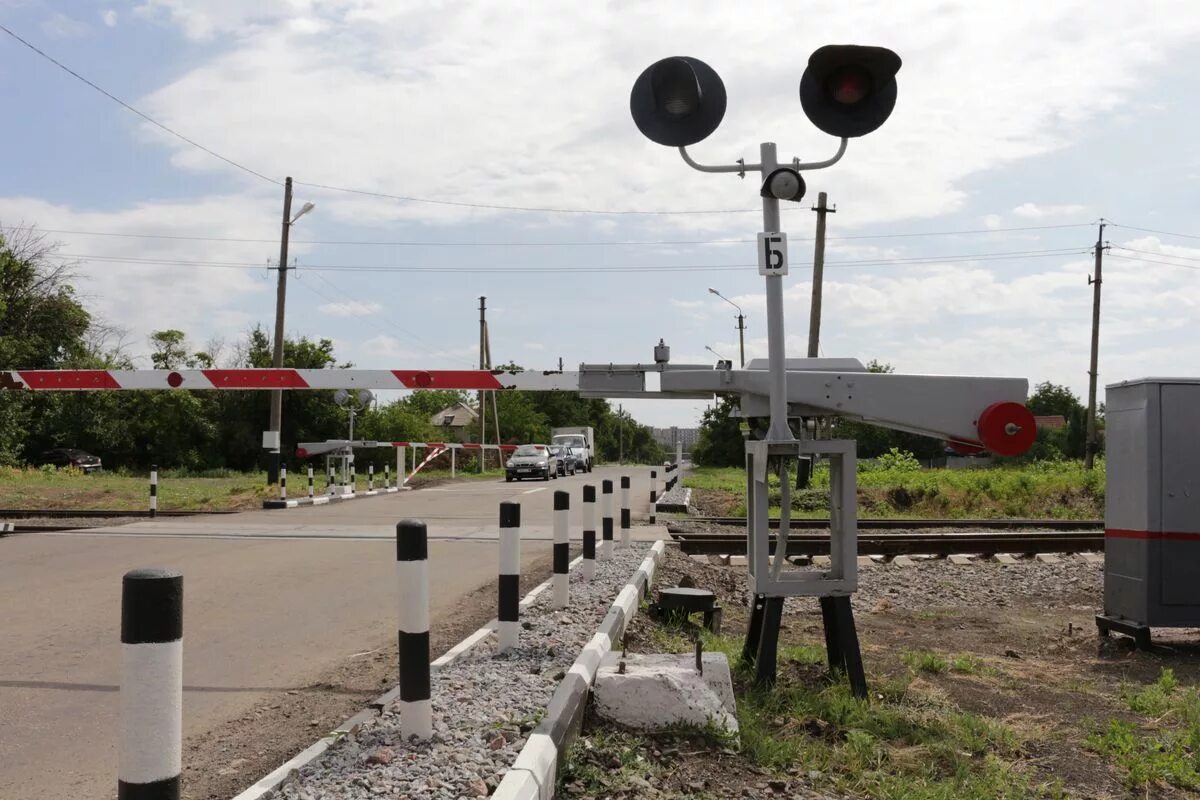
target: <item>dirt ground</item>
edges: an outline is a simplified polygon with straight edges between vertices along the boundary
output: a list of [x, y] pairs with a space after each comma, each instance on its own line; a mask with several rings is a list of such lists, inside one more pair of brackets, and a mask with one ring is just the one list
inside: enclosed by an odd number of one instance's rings
[[[222, 730], [184, 741], [182, 785], [184, 800], [227, 800], [315, 742], [323, 734], [365, 708], [366, 704], [397, 683], [398, 660], [394, 638], [388, 638], [362, 657], [350, 661], [307, 688], [278, 693], [248, 714], [232, 720]], [[431, 653], [438, 657], [495, 616], [496, 583], [492, 583], [465, 597], [452, 616], [432, 624]], [[522, 595], [549, 576], [551, 564], [548, 558], [538, 562], [520, 578]]]
[[[1196, 796], [1163, 780], [1131, 781], [1127, 772], [1091, 747], [1087, 739], [1116, 719], [1153, 734], [1174, 723], [1169, 713], [1149, 717], [1132, 712], [1128, 692], [1155, 684], [1166, 667], [1185, 691], [1200, 682], [1200, 631], [1156, 631], [1153, 652], [1134, 651], [1126, 638], [1099, 639], [1093, 617], [1101, 600], [1102, 569], [1072, 558], [1052, 569], [1028, 560], [1009, 567], [991, 564], [962, 569], [943, 561], [925, 563], [920, 570], [889, 565], [866, 567], [859, 576], [865, 589], [855, 597], [855, 615], [866, 668], [873, 690], [899, 674], [911, 678], [907, 691], [928, 700], [932, 706], [976, 714], [1016, 730], [1022, 743], [1012, 766], [1035, 783], [1057, 784], [1061, 796], [1076, 798], [1179, 798]], [[615, 785], [609, 796], [704, 797], [874, 797], [878, 794], [838, 794], [835, 782], [796, 763], [783, 770], [764, 770], [735, 750], [698, 739], [634, 737], [590, 719], [578, 751], [584, 765], [594, 756], [596, 768], [613, 759], [611, 742], [641, 754], [652, 790], [625, 794], [630, 787]], [[741, 639], [747, 623], [745, 568], [701, 563], [670, 548], [657, 587], [675, 586], [686, 575], [696, 586], [713, 590], [724, 609], [723, 633]], [[815, 600], [791, 600], [786, 603], [781, 645], [823, 646], [822, 620]], [[632, 652], [656, 652], [670, 648], [671, 636], [642, 613], [632, 623], [627, 644]], [[788, 680], [822, 685], [828, 678], [823, 664], [790, 664]], [[565, 784], [564, 798], [597, 797], [594, 785], [578, 780]], [[775, 720], [779, 725], [809, 725], [815, 738], [829, 733], [821, 720]], [[1200, 751], [1193, 747], [1185, 756], [1200, 765]]]

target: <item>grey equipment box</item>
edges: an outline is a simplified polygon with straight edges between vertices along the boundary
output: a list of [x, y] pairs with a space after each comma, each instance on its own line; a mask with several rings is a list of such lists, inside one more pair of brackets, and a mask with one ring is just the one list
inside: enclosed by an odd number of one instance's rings
[[1107, 454], [1104, 612], [1096, 617], [1101, 635], [1112, 629], [1133, 636], [1140, 647], [1150, 646], [1150, 627], [1200, 627], [1200, 378], [1146, 378], [1109, 385], [1106, 394], [1106, 448]]

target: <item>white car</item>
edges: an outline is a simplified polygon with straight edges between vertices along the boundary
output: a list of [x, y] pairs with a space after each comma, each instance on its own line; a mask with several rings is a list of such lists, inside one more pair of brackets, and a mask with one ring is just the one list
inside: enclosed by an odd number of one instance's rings
[[528, 444], [519, 446], [512, 454], [506, 464], [506, 482], [528, 478], [539, 478], [543, 480], [558, 479], [559, 462], [557, 457], [548, 446], [540, 444]]

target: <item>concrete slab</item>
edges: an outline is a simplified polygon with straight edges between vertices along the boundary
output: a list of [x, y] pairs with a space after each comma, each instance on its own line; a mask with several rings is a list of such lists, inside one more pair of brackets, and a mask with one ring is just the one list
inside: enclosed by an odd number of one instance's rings
[[1081, 560], [1090, 565], [1103, 565], [1105, 560], [1103, 553], [1090, 552], [1078, 553]]
[[[732, 733], [737, 733], [736, 709], [728, 661], [724, 653], [707, 652], [702, 655], [703, 674], [696, 670], [694, 655], [688, 654], [630, 654], [623, 658], [617, 652], [607, 656], [596, 677], [593, 694], [596, 712], [601, 716], [633, 729], [644, 731], [662, 731], [680, 725], [706, 726], [711, 723]], [[619, 670], [622, 660], [625, 665], [624, 674]]]
[[1039, 553], [1035, 555], [1035, 560], [1040, 563], [1047, 564], [1056, 564], [1061, 563], [1061, 559], [1059, 555], [1051, 553]]
[[953, 554], [948, 556], [949, 563], [956, 566], [963, 566], [975, 564], [975, 559], [971, 556], [959, 554]]
[[1004, 553], [999, 553], [994, 555], [994, 560], [999, 563], [1005, 565], [1014, 565], [1019, 563], [1017, 559], [1012, 554]]
[[916, 562], [911, 558], [905, 555], [898, 555], [891, 562], [893, 566], [902, 567], [912, 567], [916, 565]]

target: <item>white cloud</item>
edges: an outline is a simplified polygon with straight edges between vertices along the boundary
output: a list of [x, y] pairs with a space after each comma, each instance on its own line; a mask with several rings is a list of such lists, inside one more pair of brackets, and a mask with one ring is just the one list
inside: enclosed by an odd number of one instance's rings
[[[932, 1], [842, 12], [788, 44], [797, 57], [764, 59], [780, 30], [760, 20], [799, 21], [804, 13], [788, 2], [765, 3], [760, 14], [729, 6], [699, 15], [661, 4], [590, 3], [568, 14], [518, 14], [482, 0], [462, 3], [454, 12], [380, 0], [345, 0], [339, 3], [271, 2], [148, 0], [141, 13], [164, 17], [193, 37], [229, 34], [229, 47], [141, 101], [151, 113], [201, 141], [224, 141], [226, 152], [275, 176], [305, 164], [303, 179], [430, 197], [534, 206], [621, 208], [754, 208], [754, 197], [738, 181], [689, 172], [669, 150], [644, 141], [627, 116], [629, 84], [645, 64], [664, 54], [662, 27], [670, 19], [673, 41], [710, 61], [725, 79], [731, 101], [724, 125], [694, 154], [705, 163], [755, 157], [754, 143], [780, 136], [781, 156], [823, 158], [836, 144], [811, 128], [794, 97], [804, 52], [840, 37], [889, 43], [905, 58], [895, 116], [879, 132], [853, 142], [847, 159], [819, 177], [831, 197], [857, 197], [849, 225], [934, 216], [959, 209], [968, 197], [959, 184], [965, 177], [1065, 146], [1089, 119], [1126, 103], [1146, 72], [1200, 32], [1200, 17], [1179, 1], [1169, 28], [1155, 15], [1125, 3], [1055, 3], [1026, 8], [1022, 13], [981, 5], [950, 7]], [[413, 217], [436, 225], [489, 212], [330, 194], [332, 214], [363, 222]], [[729, 231], [754, 215], [674, 217], [655, 224]], [[201, 153], [165, 139], [183, 168], [207, 171], [225, 168]]]
[[103, 22], [107, 27], [112, 28], [116, 27], [118, 20], [118, 15], [116, 11], [112, 9], [103, 10], [100, 15]]
[[1012, 214], [1021, 218], [1037, 220], [1053, 217], [1070, 217], [1079, 218], [1086, 210], [1086, 206], [1073, 204], [1065, 205], [1039, 205], [1028, 202], [1012, 209]]
[[528, 350], [536, 351], [540, 352], [546, 350], [546, 346], [539, 342], [525, 342], [523, 346]]
[[996, 229], [1002, 227], [1003, 223], [1003, 219], [1000, 215], [994, 214], [989, 214], [982, 217], [982, 222], [985, 227], [989, 229]]
[[375, 314], [383, 310], [383, 306], [379, 303], [358, 301], [346, 301], [321, 304], [318, 309], [324, 313], [332, 316], [345, 317], [360, 317]]
[[86, 23], [76, 20], [61, 13], [56, 13], [42, 23], [42, 30], [49, 35], [60, 38], [75, 38], [80, 37], [88, 33], [91, 28]]

